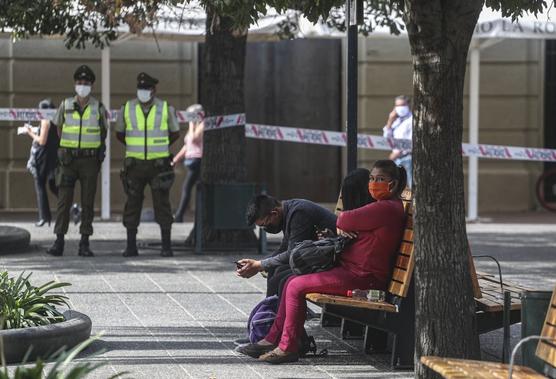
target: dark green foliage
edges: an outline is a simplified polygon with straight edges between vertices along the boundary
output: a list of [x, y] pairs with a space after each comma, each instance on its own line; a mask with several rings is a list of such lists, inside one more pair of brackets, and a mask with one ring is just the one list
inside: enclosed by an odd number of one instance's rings
[[[182, 8], [191, 1], [167, 0], [145, 0], [141, 1], [123, 0], [0, 0], [0, 31], [11, 31], [15, 38], [24, 38], [37, 35], [64, 35], [67, 47], [85, 48], [87, 42], [98, 47], [103, 47], [117, 38], [117, 26], [128, 26], [130, 32], [140, 34], [147, 27], [156, 25], [158, 12], [165, 7], [173, 7], [175, 14], [181, 15], [188, 10]], [[314, 23], [322, 18], [331, 26], [344, 30], [344, 0], [201, 0], [199, 5], [215, 14], [233, 19], [235, 27], [239, 30], [244, 30], [266, 13], [268, 5], [281, 12], [291, 8], [297, 10]], [[394, 35], [405, 28], [400, 21], [404, 11], [404, 0], [369, 0], [364, 2], [364, 23], [358, 28], [365, 36], [378, 26], [387, 26]], [[501, 10], [505, 17], [517, 17], [527, 11], [537, 13], [547, 6], [547, 0], [486, 0], [486, 6], [496, 10]], [[289, 38], [295, 33], [296, 23], [288, 22], [282, 26], [283, 38]]]
[[[73, 362], [76, 356], [89, 346], [95, 340], [99, 338], [97, 337], [90, 338], [68, 351], [61, 350], [53, 354], [48, 361], [54, 361], [52, 365], [48, 368], [45, 361], [39, 359], [32, 365], [27, 364], [16, 367], [11, 374], [5, 366], [0, 371], [0, 379], [79, 379], [84, 378], [89, 374], [105, 364], [104, 362], [99, 363], [87, 362]], [[128, 372], [121, 372], [109, 377], [108, 379], [113, 379], [121, 377]]]
[[62, 295], [52, 294], [47, 294], [49, 291], [71, 285], [68, 283], [61, 283], [52, 281], [44, 284], [39, 287], [32, 286], [29, 280], [30, 274], [25, 277], [23, 273], [16, 278], [10, 278], [7, 272], [5, 271], [0, 273], [0, 329], [10, 329], [30, 327], [50, 324], [64, 321], [62, 313], [57, 310], [56, 306], [63, 305], [67, 305], [67, 297]]

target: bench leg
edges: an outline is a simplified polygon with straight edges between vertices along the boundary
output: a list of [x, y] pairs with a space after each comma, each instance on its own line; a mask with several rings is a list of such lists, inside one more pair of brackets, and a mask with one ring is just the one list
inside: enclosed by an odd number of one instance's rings
[[412, 369], [414, 366], [415, 344], [415, 309], [414, 286], [413, 280], [408, 291], [407, 296], [400, 311], [399, 317], [394, 321], [396, 325], [396, 331], [394, 337], [391, 360], [392, 369]]
[[369, 354], [376, 353], [385, 353], [388, 349], [388, 333], [384, 331], [380, 330], [367, 326], [366, 325], [365, 331], [364, 344], [365, 352]]
[[330, 314], [326, 312], [326, 307], [323, 307], [321, 314], [321, 327], [340, 327], [342, 322], [342, 319], [338, 317], [330, 315]]
[[365, 330], [365, 326], [346, 319], [342, 319], [341, 324], [341, 334], [343, 339], [355, 339], [353, 340], [363, 339]]

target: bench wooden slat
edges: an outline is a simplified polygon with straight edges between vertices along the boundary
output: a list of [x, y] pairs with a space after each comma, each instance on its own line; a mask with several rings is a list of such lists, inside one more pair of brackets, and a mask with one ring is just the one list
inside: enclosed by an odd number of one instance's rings
[[474, 263], [473, 257], [469, 248], [468, 251], [468, 258], [469, 262], [471, 279], [474, 298], [479, 299], [483, 296], [482, 295], [478, 280], [477, 274]]
[[[491, 275], [480, 272], [477, 272], [477, 278], [481, 292], [482, 298], [475, 298], [477, 309], [484, 312], [502, 312], [504, 304], [504, 296], [501, 289], [500, 284], [497, 278]], [[511, 310], [517, 310], [521, 309], [521, 291], [531, 290], [528, 288], [512, 282], [503, 282], [504, 291], [510, 291], [511, 295]]]
[[[464, 378], [473, 379], [500, 378], [507, 378], [509, 374], [509, 366], [505, 364], [472, 360], [466, 360], [447, 358], [425, 356], [421, 358], [421, 362], [447, 379], [460, 379]], [[512, 378], [517, 379], [529, 379], [546, 378], [529, 367], [518, 366], [514, 366]]]
[[537, 346], [536, 354], [539, 358], [543, 360], [552, 366], [556, 368], [556, 327], [553, 325], [556, 325], [556, 287], [553, 292], [551, 300], [551, 304], [547, 312], [543, 328], [541, 334], [543, 336], [548, 337], [553, 339], [553, 341], [539, 341], [539, 344]]
[[[548, 314], [547, 315], [546, 323], [553, 325], [556, 325], [556, 312], [552, 312]], [[553, 304], [552, 307], [556, 307], [556, 304]]]
[[323, 294], [315, 293], [310, 293], [306, 295], [306, 299], [316, 304], [322, 305], [325, 304], [330, 304], [348, 306], [359, 308], [362, 308], [374, 310], [379, 310], [393, 313], [397, 313], [397, 307], [389, 303], [381, 301], [370, 301], [361, 299], [357, 299], [349, 297]]

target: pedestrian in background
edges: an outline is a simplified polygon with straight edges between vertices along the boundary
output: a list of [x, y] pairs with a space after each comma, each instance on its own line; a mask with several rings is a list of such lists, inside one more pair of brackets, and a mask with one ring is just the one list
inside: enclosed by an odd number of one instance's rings
[[184, 140], [184, 145], [181, 150], [177, 153], [173, 160], [173, 165], [175, 165], [183, 160], [184, 164], [187, 169], [187, 175], [183, 183], [180, 202], [175, 214], [175, 222], [183, 222], [185, 213], [188, 207], [191, 198], [191, 194], [195, 184], [200, 179], [201, 161], [203, 153], [204, 111], [202, 105], [198, 104], [190, 105], [186, 110], [187, 113], [193, 113], [197, 115], [198, 119], [193, 121], [189, 121], [189, 128]]
[[[49, 119], [41, 119], [37, 134], [31, 127], [27, 125], [27, 134], [33, 139], [30, 156], [27, 167], [33, 176], [37, 200], [37, 204], [39, 219], [35, 226], [40, 227], [47, 223], [50, 225], [51, 221], [51, 214], [47, 191], [47, 183], [50, 190], [54, 195], [58, 196], [58, 189], [55, 183], [55, 171], [57, 164], [57, 153], [59, 142], [59, 138], [55, 125], [54, 127]], [[56, 108], [51, 99], [44, 99], [39, 103], [38, 108], [43, 110]]]
[[59, 129], [57, 133], [61, 136], [58, 152], [58, 166], [56, 174], [56, 181], [59, 188], [59, 193], [55, 228], [56, 240], [47, 253], [54, 256], [62, 256], [64, 251], [64, 238], [69, 226], [70, 212], [73, 202], [75, 184], [79, 179], [81, 192], [81, 202], [82, 212], [80, 230], [81, 238], [79, 244], [78, 256], [89, 257], [95, 256], [89, 246], [89, 236], [93, 234], [94, 203], [96, 191], [98, 174], [105, 154], [105, 141], [108, 125], [108, 116], [104, 105], [90, 95], [95, 79], [94, 72], [86, 65], [79, 66], [73, 75], [76, 95], [65, 99], [60, 106], [52, 122]]
[[[395, 102], [393, 110], [390, 113], [386, 124], [383, 128], [383, 135], [388, 138], [412, 140], [412, 115], [410, 99], [408, 96], [400, 95], [395, 98]], [[411, 150], [407, 150], [395, 148], [389, 155], [389, 159], [393, 160], [396, 164], [404, 167], [407, 174], [407, 186], [411, 188], [412, 184], [412, 159]]]

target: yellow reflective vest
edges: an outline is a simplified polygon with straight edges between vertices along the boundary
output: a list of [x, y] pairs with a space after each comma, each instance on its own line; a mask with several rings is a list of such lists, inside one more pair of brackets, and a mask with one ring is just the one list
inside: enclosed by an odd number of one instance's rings
[[100, 148], [101, 144], [100, 109], [100, 103], [92, 97], [81, 114], [75, 104], [75, 99], [72, 97], [64, 100], [64, 122], [62, 126], [62, 133], [60, 143], [60, 147], [74, 149], [91, 149]]
[[125, 129], [126, 157], [130, 157], [143, 160], [149, 160], [170, 157], [169, 146], [168, 113], [168, 103], [155, 97], [147, 115], [144, 113], [140, 103], [137, 99], [129, 101], [125, 104], [124, 111]]

